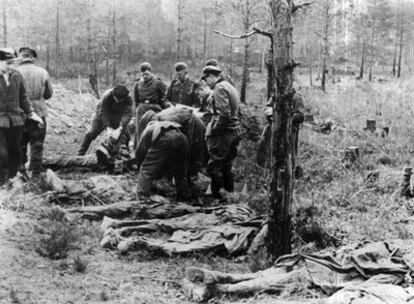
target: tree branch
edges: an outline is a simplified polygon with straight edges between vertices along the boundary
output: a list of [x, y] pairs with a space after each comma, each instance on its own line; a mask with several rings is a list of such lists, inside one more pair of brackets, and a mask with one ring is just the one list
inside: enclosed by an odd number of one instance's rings
[[315, 2], [306, 2], [308, 3], [304, 3], [297, 5], [293, 5], [292, 9], [291, 13], [292, 11], [292, 14], [296, 12], [297, 10], [305, 8], [305, 7], [310, 5], [314, 3]]
[[213, 28], [211, 31], [219, 35], [223, 36], [227, 38], [234, 39], [245, 39], [252, 36], [256, 34], [260, 34], [268, 37], [272, 39], [273, 36], [271, 32], [265, 31], [257, 28], [253, 28], [253, 31], [240, 35], [232, 35], [221, 32], [217, 30], [213, 30]]

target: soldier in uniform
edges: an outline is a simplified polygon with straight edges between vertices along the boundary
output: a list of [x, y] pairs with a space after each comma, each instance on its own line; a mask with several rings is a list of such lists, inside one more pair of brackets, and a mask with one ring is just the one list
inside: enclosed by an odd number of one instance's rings
[[155, 113], [151, 110], [145, 113], [140, 122], [140, 128], [144, 129], [149, 122], [154, 120], [163, 121], [171, 121], [180, 124], [180, 129], [187, 138], [189, 145], [189, 156], [188, 177], [188, 181], [191, 187], [197, 178], [197, 175], [201, 168], [204, 167], [207, 157], [205, 139], [206, 128], [204, 123], [194, 112], [191, 108], [184, 106], [179, 106], [178, 106], [165, 109], [158, 113]]
[[4, 48], [0, 50], [0, 142], [0, 185], [3, 185], [8, 179], [15, 176], [21, 164], [21, 142], [22, 128], [25, 122], [25, 113], [29, 119], [35, 121], [41, 127], [44, 121], [35, 113], [31, 104], [27, 96], [26, 88], [23, 77], [17, 70], [11, 68], [9, 64], [16, 55], [14, 49]]
[[[219, 65], [218, 61], [215, 59], [208, 59], [205, 64], [205, 66], [212, 66], [220, 68]], [[233, 87], [236, 87], [234, 82], [231, 76], [222, 72], [221, 77], [222, 78], [229, 82]]]
[[37, 115], [42, 118], [43, 122], [42, 126], [32, 120], [27, 119], [23, 128], [21, 149], [22, 153], [22, 172], [25, 173], [24, 165], [27, 161], [27, 149], [29, 143], [30, 145], [30, 170], [32, 173], [32, 177], [38, 177], [42, 169], [43, 157], [43, 149], [46, 133], [46, 126], [47, 106], [45, 100], [52, 98], [53, 91], [50, 80], [49, 73], [44, 69], [35, 65], [34, 62], [37, 58], [37, 54], [35, 50], [29, 47], [23, 47], [19, 49], [19, 54], [22, 59], [20, 65], [16, 68], [22, 75], [25, 81], [28, 96]]
[[181, 104], [193, 107], [200, 107], [200, 102], [198, 98], [192, 89], [193, 87], [194, 81], [190, 80], [188, 73], [188, 68], [186, 63], [182, 62], [177, 62], [175, 65], [176, 76], [168, 88], [164, 100], [174, 105]]
[[78, 155], [85, 155], [92, 141], [103, 131], [108, 127], [115, 129], [122, 127], [119, 138], [124, 141], [124, 145], [128, 143], [129, 137], [128, 133], [126, 129], [133, 115], [132, 112], [132, 101], [129, 95], [128, 89], [122, 85], [117, 85], [112, 89], [107, 91], [102, 98], [97, 107], [95, 115], [90, 129], [85, 136], [81, 145]]
[[[142, 78], [136, 83], [133, 90], [134, 102], [136, 109], [136, 113], [137, 135], [143, 132], [137, 129], [140, 127], [138, 125], [141, 118], [146, 111], [151, 110], [158, 112], [167, 107], [168, 105], [164, 98], [166, 91], [167, 87], [165, 83], [160, 79], [155, 76], [152, 71], [152, 67], [150, 63], [145, 62], [140, 65], [140, 70], [142, 74]], [[135, 138], [134, 147], [135, 148], [139, 138]]]
[[206, 66], [203, 70], [203, 78], [209, 86], [213, 90], [212, 107], [213, 116], [211, 122], [208, 124], [206, 134], [206, 141], [209, 157], [207, 171], [211, 178], [211, 190], [214, 198], [221, 198], [220, 189], [222, 188], [229, 192], [234, 192], [234, 185], [232, 169], [233, 160], [237, 155], [237, 150], [241, 135], [240, 129], [239, 108], [240, 99], [238, 93], [234, 87], [223, 77], [221, 69], [215, 66]]
[[135, 157], [139, 170], [137, 182], [137, 195], [140, 197], [146, 197], [152, 194], [153, 181], [165, 177], [174, 177], [178, 200], [179, 199], [187, 200], [191, 197], [187, 180], [188, 171], [189, 145], [187, 137], [180, 131], [181, 125], [177, 123], [169, 121], [151, 121], [143, 131], [139, 142], [137, 146]]
[[[304, 121], [304, 103], [302, 95], [301, 95], [295, 91], [293, 95], [293, 102], [292, 125], [292, 150], [293, 154], [292, 161], [292, 167], [295, 171], [295, 177], [299, 178], [301, 175], [301, 167], [296, 165], [296, 159], [298, 151], [299, 139], [299, 131], [301, 123]], [[266, 105], [266, 109], [265, 113], [267, 118], [267, 123], [258, 143], [257, 158], [257, 162], [260, 166], [264, 167], [268, 167], [268, 163], [270, 158], [270, 151], [271, 131], [273, 112], [272, 103], [273, 97], [271, 97]]]

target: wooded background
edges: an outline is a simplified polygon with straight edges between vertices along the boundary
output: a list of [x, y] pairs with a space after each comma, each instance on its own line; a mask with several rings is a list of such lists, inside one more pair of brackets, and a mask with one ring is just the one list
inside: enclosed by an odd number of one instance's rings
[[[186, 61], [197, 76], [206, 59], [216, 57], [232, 76], [241, 83], [242, 94], [248, 80], [249, 71], [265, 71], [265, 59], [269, 46], [269, 40], [259, 35], [254, 35], [247, 39], [229, 39], [213, 33], [212, 28], [228, 34], [239, 35], [251, 31], [254, 26], [265, 30], [271, 27], [271, 13], [266, 0], [101, 0], [97, 1], [87, 0], [1, 0], [2, 45], [17, 48], [28, 45], [34, 47], [38, 52], [40, 62], [56, 77], [95, 77], [108, 85], [115, 81], [121, 73], [134, 72], [142, 61], [150, 61], [154, 65], [156, 72], [172, 76], [174, 61]], [[309, 83], [325, 89], [326, 75], [351, 73], [357, 77], [370, 79], [380, 74], [400, 75], [414, 69], [412, 24], [414, 19], [414, 1], [402, 0], [317, 0], [295, 13], [294, 21], [294, 59], [300, 63], [300, 73], [309, 73]]]

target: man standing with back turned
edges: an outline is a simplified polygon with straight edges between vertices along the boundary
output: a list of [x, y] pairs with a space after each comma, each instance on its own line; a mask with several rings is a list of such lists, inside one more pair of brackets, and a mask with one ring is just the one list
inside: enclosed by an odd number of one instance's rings
[[31, 104], [27, 97], [26, 88], [22, 75], [17, 70], [10, 68], [9, 63], [15, 57], [15, 53], [14, 49], [4, 48], [0, 50], [0, 185], [2, 185], [10, 178], [15, 176], [21, 163], [21, 134], [25, 119], [25, 113], [31, 121], [32, 120], [41, 125], [43, 124], [42, 119], [34, 112]]
[[27, 160], [27, 147], [30, 143], [30, 170], [32, 173], [32, 177], [38, 177], [42, 169], [43, 157], [43, 149], [46, 133], [46, 126], [47, 106], [45, 100], [46, 100], [52, 97], [53, 91], [48, 72], [44, 69], [35, 65], [34, 62], [37, 58], [37, 54], [35, 50], [29, 47], [22, 47], [19, 51], [19, 55], [22, 59], [21, 64], [16, 68], [22, 75], [25, 81], [28, 97], [31, 102], [35, 112], [43, 120], [43, 125], [40, 125], [32, 120], [26, 119], [22, 133], [22, 141], [21, 146], [22, 162], [23, 167]]

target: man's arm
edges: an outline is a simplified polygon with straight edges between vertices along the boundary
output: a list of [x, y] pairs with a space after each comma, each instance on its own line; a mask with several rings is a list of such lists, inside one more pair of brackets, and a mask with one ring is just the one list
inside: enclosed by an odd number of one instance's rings
[[135, 156], [136, 163], [139, 171], [142, 164], [151, 145], [152, 135], [152, 131], [149, 131], [144, 133], [143, 134], [140, 140], [136, 149]]
[[20, 108], [24, 111], [24, 113], [28, 115], [32, 113], [34, 110], [30, 101], [28, 97], [26, 88], [25, 83], [22, 77], [21, 78], [21, 79], [19, 87], [19, 104]]
[[138, 106], [139, 102], [139, 96], [138, 81], [137, 81], [134, 86], [133, 91], [133, 102], [136, 108]]
[[167, 103], [164, 99], [164, 97], [166, 93], [167, 89], [167, 85], [160, 79], [158, 79], [157, 84], [157, 91], [159, 99], [160, 104], [162, 108], [166, 108], [167, 107]]
[[45, 100], [50, 99], [52, 97], [53, 93], [53, 89], [50, 81], [50, 77], [47, 71], [46, 70], [45, 76], [46, 74], [45, 81], [45, 90], [43, 96]]

